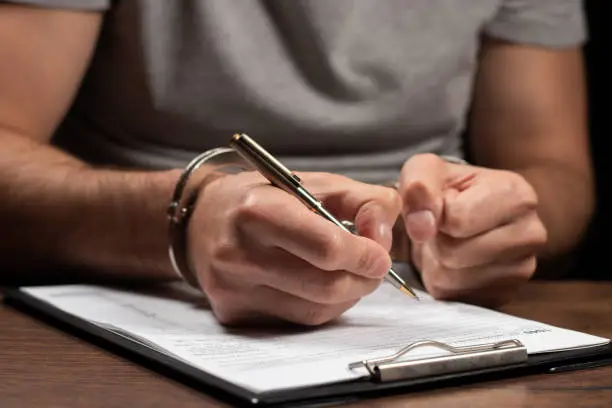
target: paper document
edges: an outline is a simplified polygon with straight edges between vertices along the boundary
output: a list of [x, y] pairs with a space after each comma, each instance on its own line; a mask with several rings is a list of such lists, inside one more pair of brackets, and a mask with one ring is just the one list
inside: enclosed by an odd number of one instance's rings
[[[217, 323], [210, 310], [199, 306], [187, 289], [168, 291], [168, 295], [140, 293], [88, 285], [75, 285], [23, 288], [25, 292], [62, 310], [176, 358], [201, 370], [255, 392], [282, 390], [353, 380], [366, 375], [365, 371], [349, 370], [348, 363], [391, 354], [410, 343], [420, 340], [436, 340], [460, 346], [516, 339], [522, 341], [530, 354], [542, 353], [605, 344], [609, 340], [503, 314], [495, 311], [459, 303], [436, 301], [420, 291], [421, 303], [411, 300], [385, 282], [378, 290], [349, 310], [339, 322], [318, 328], [250, 329], [228, 330]], [[421, 353], [442, 353], [434, 349], [423, 349]]]

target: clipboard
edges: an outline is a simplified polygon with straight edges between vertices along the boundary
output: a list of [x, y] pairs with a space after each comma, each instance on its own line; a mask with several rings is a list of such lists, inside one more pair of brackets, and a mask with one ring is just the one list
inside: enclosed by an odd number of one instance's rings
[[[404, 395], [414, 392], [542, 373], [550, 373], [612, 364], [612, 344], [528, 356], [526, 348], [518, 339], [460, 347], [432, 340], [425, 340], [408, 344], [390, 355], [352, 362], [349, 368], [363, 368], [370, 374], [362, 379], [307, 388], [256, 393], [200, 370], [182, 361], [147, 346], [124, 334], [101, 327], [56, 308], [16, 288], [3, 288], [6, 303], [37, 318], [129, 360], [135, 362], [233, 406], [272, 407], [320, 407], [391, 395]], [[411, 353], [423, 347], [433, 347], [446, 351], [447, 355], [404, 360]]]

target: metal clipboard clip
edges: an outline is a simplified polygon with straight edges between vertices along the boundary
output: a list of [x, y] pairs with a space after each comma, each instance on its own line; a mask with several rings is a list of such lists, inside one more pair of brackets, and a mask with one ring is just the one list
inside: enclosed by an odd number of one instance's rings
[[[374, 381], [383, 382], [420, 378], [452, 373], [475, 371], [479, 369], [511, 365], [527, 362], [528, 354], [524, 345], [519, 340], [507, 340], [494, 343], [470, 346], [456, 347], [437, 341], [426, 340], [413, 343], [388, 356], [356, 362], [349, 364], [349, 369], [354, 369], [360, 367], [365, 367]], [[439, 348], [451, 354], [401, 361], [400, 358], [413, 350], [427, 346]]]

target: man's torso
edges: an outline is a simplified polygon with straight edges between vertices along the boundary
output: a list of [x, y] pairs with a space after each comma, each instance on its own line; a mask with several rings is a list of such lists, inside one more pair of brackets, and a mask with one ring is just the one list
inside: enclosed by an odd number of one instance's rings
[[233, 132], [246, 132], [297, 170], [334, 171], [374, 183], [394, 178], [402, 164], [411, 154], [427, 150], [445, 154], [460, 154], [460, 137], [469, 105], [482, 26], [497, 13], [499, 0], [376, 0], [247, 1], [209, 0], [182, 2], [159, 0], [121, 1], [108, 12], [94, 59], [69, 118], [59, 134], [60, 142], [78, 154], [100, 162], [140, 167], [159, 168], [181, 166], [200, 151], [227, 144]]

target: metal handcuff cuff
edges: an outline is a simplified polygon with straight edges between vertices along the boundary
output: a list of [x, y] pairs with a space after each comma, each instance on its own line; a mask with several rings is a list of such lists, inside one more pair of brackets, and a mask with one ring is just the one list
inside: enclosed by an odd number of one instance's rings
[[[214, 172], [225, 172], [229, 173], [246, 170], [248, 165], [231, 147], [219, 147], [202, 153], [194, 158], [185, 168], [178, 180], [170, 203], [167, 210], [167, 214], [169, 222], [169, 242], [168, 249], [171, 262], [174, 271], [177, 276], [195, 288], [200, 288], [197, 277], [187, 255], [187, 226], [201, 186], [207, 176]], [[210, 166], [211, 171], [197, 173], [204, 165]]]
[[[209, 150], [198, 155], [188, 164], [176, 183], [172, 198], [167, 210], [167, 214], [169, 222], [169, 243], [168, 247], [169, 255], [174, 272], [180, 278], [195, 288], [199, 288], [199, 282], [187, 254], [187, 229], [192, 210], [197, 200], [201, 185], [212, 172], [226, 172], [231, 175], [232, 172], [248, 170], [251, 166], [231, 147], [220, 147]], [[450, 156], [439, 156], [445, 161], [457, 164], [468, 164], [465, 160]], [[198, 172], [204, 165], [210, 166], [211, 172], [203, 172], [204, 176], [198, 176]], [[384, 185], [397, 189], [399, 186], [397, 181]]]

